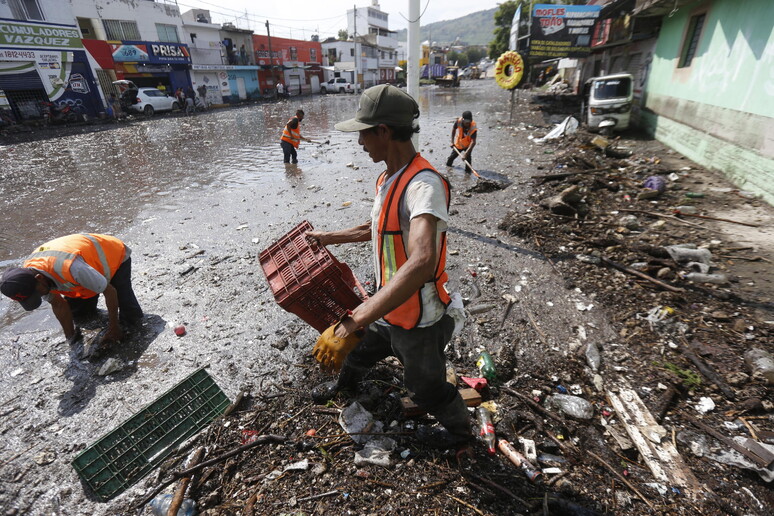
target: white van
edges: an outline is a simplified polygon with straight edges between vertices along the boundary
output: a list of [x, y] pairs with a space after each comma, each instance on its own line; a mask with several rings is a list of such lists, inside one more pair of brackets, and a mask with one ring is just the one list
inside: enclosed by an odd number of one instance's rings
[[591, 78], [584, 84], [583, 95], [582, 114], [590, 130], [600, 130], [607, 133], [617, 130], [623, 130], [629, 127], [633, 95], [633, 78], [631, 74], [624, 73]]

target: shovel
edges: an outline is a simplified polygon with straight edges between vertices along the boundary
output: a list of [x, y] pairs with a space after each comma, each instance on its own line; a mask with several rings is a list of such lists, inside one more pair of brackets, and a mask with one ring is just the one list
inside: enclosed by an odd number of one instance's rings
[[462, 156], [461, 152], [453, 145], [450, 145], [459, 156], [465, 164], [478, 179], [478, 184], [471, 190], [478, 191], [484, 191], [499, 190], [504, 189], [506, 185], [484, 178], [474, 170], [470, 163], [465, 159]]
[[451, 146], [460, 158], [471, 171], [477, 178], [482, 179], [482, 177], [474, 170], [472, 166], [467, 160], [462, 157], [462, 153], [456, 148], [457, 147], [453, 145]]

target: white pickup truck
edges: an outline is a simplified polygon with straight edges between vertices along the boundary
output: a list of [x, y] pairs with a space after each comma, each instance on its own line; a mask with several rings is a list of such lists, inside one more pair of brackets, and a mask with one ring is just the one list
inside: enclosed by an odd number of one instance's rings
[[351, 83], [348, 82], [347, 79], [339, 77], [332, 79], [325, 83], [320, 86], [320, 91], [322, 94], [333, 93], [354, 93], [354, 89]]

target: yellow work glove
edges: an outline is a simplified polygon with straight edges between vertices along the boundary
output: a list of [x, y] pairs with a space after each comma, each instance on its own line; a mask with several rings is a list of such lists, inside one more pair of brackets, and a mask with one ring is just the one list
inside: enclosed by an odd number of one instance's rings
[[364, 332], [360, 330], [343, 338], [337, 337], [334, 332], [340, 323], [337, 323], [324, 331], [317, 340], [313, 350], [313, 355], [320, 364], [323, 370], [330, 372], [338, 372], [341, 368], [346, 357], [359, 343], [362, 339]]

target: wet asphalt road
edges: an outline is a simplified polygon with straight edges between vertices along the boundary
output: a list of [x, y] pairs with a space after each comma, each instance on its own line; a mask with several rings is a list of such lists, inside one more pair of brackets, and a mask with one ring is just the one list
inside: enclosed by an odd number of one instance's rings
[[[100, 365], [78, 359], [77, 349], [69, 349], [48, 306], [28, 314], [2, 296], [0, 303], [0, 414], [0, 462], [6, 462], [0, 475], [0, 509], [18, 508], [21, 514], [115, 514], [116, 506], [154, 486], [153, 474], [108, 505], [89, 500], [69, 463], [77, 453], [195, 370], [205, 365], [231, 400], [244, 388], [266, 393], [284, 383], [302, 389], [312, 364], [308, 355], [316, 332], [277, 306], [267, 287], [256, 255], [304, 218], [320, 229], [336, 229], [361, 223], [369, 217], [375, 178], [381, 170], [356, 144], [356, 134], [336, 133], [333, 124], [354, 115], [358, 99], [350, 95], [329, 95], [206, 113], [195, 116], [152, 119], [105, 131], [0, 148], [0, 201], [4, 215], [0, 228], [0, 268], [16, 264], [36, 245], [60, 235], [79, 231], [113, 233], [132, 247], [135, 291], [147, 315], [143, 330], [129, 335], [115, 355], [128, 363], [124, 371], [105, 377], [95, 375]], [[529, 312], [544, 322], [551, 344], [569, 353], [582, 320], [598, 322], [584, 331], [609, 340], [611, 336], [603, 319], [575, 308], [578, 302], [594, 304], [578, 293], [569, 294], [530, 244], [507, 238], [495, 228], [508, 209], [523, 202], [530, 188], [525, 180], [546, 155], [527, 141], [526, 134], [544, 135], [546, 130], [519, 126], [520, 122], [543, 124], [525, 103], [515, 110], [514, 127], [506, 127], [509, 95], [490, 81], [465, 82], [459, 90], [421, 89], [420, 151], [443, 172], [453, 120], [465, 110], [472, 110], [480, 131], [474, 166], [485, 176], [511, 179], [511, 187], [491, 194], [454, 195], [449, 267], [452, 287], [469, 295], [467, 268], [496, 275], [493, 301], [502, 303], [499, 293], [516, 293], [521, 297], [514, 318]], [[301, 145], [298, 166], [283, 166], [279, 138], [284, 123], [299, 107], [307, 111], [301, 133], [322, 143]], [[366, 282], [371, 271], [368, 245], [332, 248]], [[525, 367], [545, 354], [541, 342], [519, 342], [512, 333], [490, 346], [518, 346], [519, 360]], [[476, 182], [458, 166], [448, 172], [454, 191], [460, 194]], [[468, 347], [454, 352], [465, 361], [480, 338], [475, 323], [463, 335]], [[189, 334], [178, 339], [171, 328], [184, 323]]]

